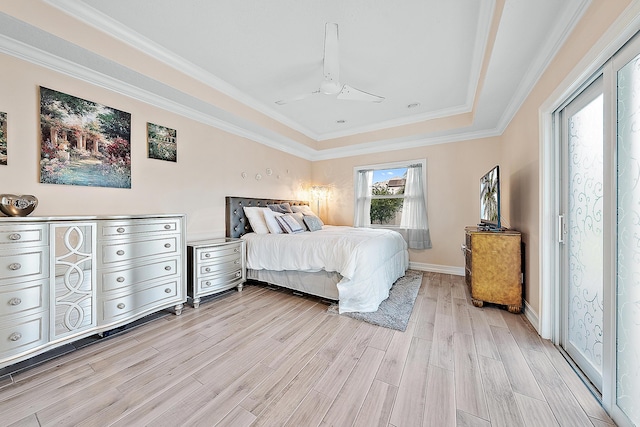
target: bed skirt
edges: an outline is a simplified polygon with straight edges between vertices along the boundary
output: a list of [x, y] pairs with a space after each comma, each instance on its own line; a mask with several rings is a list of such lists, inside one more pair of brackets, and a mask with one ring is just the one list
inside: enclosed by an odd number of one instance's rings
[[339, 300], [339, 296], [337, 287], [337, 283], [341, 281], [342, 277], [339, 273], [335, 272], [320, 271], [316, 272], [290, 271], [257, 270], [251, 269], [247, 269], [247, 279], [264, 282], [308, 294], [335, 301]]

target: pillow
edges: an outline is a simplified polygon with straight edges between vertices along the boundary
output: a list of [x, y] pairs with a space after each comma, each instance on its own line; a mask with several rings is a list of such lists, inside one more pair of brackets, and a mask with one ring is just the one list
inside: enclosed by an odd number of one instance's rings
[[[297, 206], [293, 206], [291, 207], [295, 214], [296, 213], [302, 213], [306, 219], [308, 216], [317, 218], [320, 224], [320, 227], [324, 225], [323, 221], [319, 218], [319, 216], [314, 213], [309, 206], [305, 205], [301, 205]], [[309, 225], [305, 223], [307, 227]]]
[[291, 216], [295, 218], [302, 227], [304, 231], [308, 230], [308, 229], [304, 221], [304, 216], [302, 213], [298, 212], [297, 213], [293, 213], [289, 214]]
[[310, 232], [311, 231], [317, 231], [322, 229], [323, 224], [319, 217], [315, 216], [307, 215], [308, 216], [304, 216], [304, 221]]
[[281, 234], [283, 231], [280, 225], [276, 219], [279, 216], [285, 215], [282, 213], [276, 212], [270, 209], [265, 209], [263, 212], [264, 218], [268, 229], [270, 233], [275, 234]]
[[266, 223], [263, 212], [270, 209], [266, 208], [258, 207], [243, 207], [244, 211], [254, 232], [258, 234], [268, 234], [269, 230]]
[[293, 212], [291, 208], [290, 204], [285, 202], [286, 203], [276, 204], [270, 204], [266, 206], [271, 209], [273, 211], [283, 213], [291, 213]]
[[284, 214], [284, 215], [275, 217], [276, 219], [281, 226], [285, 233], [297, 233], [304, 232], [304, 229], [298, 222], [294, 217], [288, 214]]
[[291, 206], [291, 208], [294, 213], [299, 212], [306, 216], [309, 215], [313, 216], [317, 216], [311, 209], [308, 205], [294, 205], [296, 206]]

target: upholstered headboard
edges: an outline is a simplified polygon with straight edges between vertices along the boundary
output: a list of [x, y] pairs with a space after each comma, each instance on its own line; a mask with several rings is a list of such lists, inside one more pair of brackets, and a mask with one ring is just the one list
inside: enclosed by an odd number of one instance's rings
[[265, 207], [269, 204], [289, 203], [291, 205], [308, 205], [308, 201], [269, 199], [264, 199], [226, 196], [225, 220], [226, 236], [231, 237], [238, 238], [245, 234], [253, 231], [243, 209], [246, 206], [250, 206]]

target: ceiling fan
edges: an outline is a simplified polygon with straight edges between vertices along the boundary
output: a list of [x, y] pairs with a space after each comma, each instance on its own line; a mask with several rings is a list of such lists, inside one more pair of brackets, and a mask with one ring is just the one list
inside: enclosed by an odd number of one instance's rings
[[380, 103], [386, 98], [369, 93], [339, 82], [339, 56], [338, 33], [338, 25], [335, 23], [325, 23], [325, 36], [323, 66], [323, 72], [324, 78], [318, 90], [291, 98], [277, 101], [276, 104], [283, 105], [296, 101], [302, 100], [313, 95], [337, 95], [336, 99], [369, 102]]

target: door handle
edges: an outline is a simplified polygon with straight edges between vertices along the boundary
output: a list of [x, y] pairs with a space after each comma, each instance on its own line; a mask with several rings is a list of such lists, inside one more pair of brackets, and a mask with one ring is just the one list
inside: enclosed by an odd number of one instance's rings
[[564, 215], [562, 214], [558, 216], [558, 242], [562, 244], [566, 243], [565, 242], [565, 222]]

